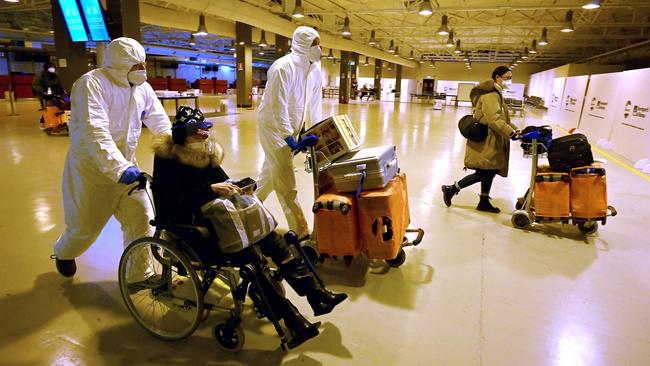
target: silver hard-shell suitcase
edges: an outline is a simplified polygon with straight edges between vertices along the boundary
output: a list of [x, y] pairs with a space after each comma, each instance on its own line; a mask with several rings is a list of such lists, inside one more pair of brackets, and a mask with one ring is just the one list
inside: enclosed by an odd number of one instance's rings
[[341, 193], [358, 191], [358, 189], [365, 190], [377, 189], [385, 187], [392, 178], [398, 173], [399, 169], [395, 146], [391, 145], [374, 147], [362, 149], [348, 153], [335, 162], [331, 164], [327, 171], [333, 177], [336, 190]]

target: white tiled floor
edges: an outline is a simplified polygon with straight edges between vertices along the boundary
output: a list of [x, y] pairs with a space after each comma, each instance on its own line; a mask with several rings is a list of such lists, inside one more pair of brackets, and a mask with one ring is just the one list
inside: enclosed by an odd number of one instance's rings
[[[439, 185], [462, 178], [464, 141], [456, 131], [456, 119], [469, 111], [464, 108], [433, 111], [431, 105], [387, 102], [374, 102], [341, 106], [328, 99], [324, 114], [349, 113], [366, 145], [396, 144], [402, 169], [408, 175], [412, 222], [427, 231], [422, 246], [407, 249], [407, 261], [401, 268], [388, 270], [381, 264], [357, 258], [349, 268], [340, 263], [326, 263], [320, 270], [332, 289], [349, 293], [351, 298], [323, 319], [322, 335], [287, 353], [280, 351], [272, 325], [249, 314], [244, 321], [247, 343], [237, 356], [221, 352], [211, 337], [211, 328], [224, 314], [213, 314], [194, 335], [182, 342], [166, 343], [152, 338], [134, 322], [122, 302], [117, 283], [117, 266], [122, 247], [118, 224], [112, 220], [96, 243], [78, 260], [79, 270], [73, 280], [65, 280], [56, 273], [49, 256], [53, 242], [64, 227], [60, 181], [68, 140], [64, 137], [49, 137], [38, 130], [36, 102], [19, 102], [19, 117], [0, 118], [0, 190], [4, 199], [0, 208], [0, 309], [0, 365], [222, 365], [650, 365], [650, 231], [650, 182], [611, 162], [607, 166], [610, 202], [621, 212], [593, 237], [582, 236], [574, 226], [554, 224], [523, 231], [512, 228], [509, 217], [516, 197], [525, 191], [530, 171], [530, 160], [522, 159], [518, 145], [513, 144], [509, 179], [496, 178], [492, 195], [504, 212], [496, 216], [475, 211], [478, 187], [469, 188], [456, 197], [451, 208], [443, 207]], [[225, 168], [233, 177], [255, 177], [263, 159], [256, 135], [256, 111], [239, 111], [234, 115], [212, 118], [227, 153]], [[302, 157], [296, 160], [301, 201], [311, 221], [311, 179], [302, 169]], [[144, 170], [151, 170], [150, 135], [145, 130], [137, 155]], [[290, 292], [290, 297], [305, 314], [311, 315], [306, 301]], [[272, 196], [267, 205], [283, 221], [278, 201]], [[540, 116], [529, 113], [524, 124], [540, 124]]]

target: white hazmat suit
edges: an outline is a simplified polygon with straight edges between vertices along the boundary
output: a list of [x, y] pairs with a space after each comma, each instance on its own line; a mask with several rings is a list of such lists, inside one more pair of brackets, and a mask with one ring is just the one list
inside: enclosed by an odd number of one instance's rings
[[136, 191], [130, 196], [126, 194], [134, 186], [117, 183], [125, 170], [136, 165], [135, 151], [143, 123], [155, 134], [170, 133], [171, 123], [162, 105], [149, 84], [131, 85], [126, 75], [134, 65], [145, 63], [145, 50], [137, 41], [124, 37], [113, 40], [108, 47], [105, 57], [104, 66], [84, 74], [73, 84], [71, 96], [70, 145], [64, 169], [62, 188], [63, 192], [66, 228], [54, 247], [54, 256], [64, 260], [73, 259], [83, 253], [96, 239], [113, 214], [121, 225], [125, 245], [137, 238], [153, 233], [148, 221], [153, 217], [151, 205], [144, 191]]
[[258, 110], [259, 116], [258, 136], [265, 155], [264, 163], [257, 183], [258, 187], [256, 194], [260, 200], [264, 201], [272, 191], [275, 191], [286, 216], [290, 229], [295, 231], [301, 238], [308, 234], [308, 226], [302, 210], [297, 199], [296, 177], [293, 168], [293, 155], [285, 140], [290, 135], [297, 141], [303, 119], [303, 112], [314, 123], [321, 121], [322, 103], [322, 77], [320, 61], [310, 62], [310, 53], [314, 39], [320, 36], [317, 31], [309, 27], [300, 26], [294, 32], [290, 53], [275, 61], [268, 71], [265, 92]]

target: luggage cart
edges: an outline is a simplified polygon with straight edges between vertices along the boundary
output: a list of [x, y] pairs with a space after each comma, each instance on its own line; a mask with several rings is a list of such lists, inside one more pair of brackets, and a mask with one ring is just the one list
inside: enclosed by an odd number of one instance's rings
[[608, 216], [616, 216], [617, 212], [614, 207], [608, 206], [609, 213], [603, 217], [586, 219], [573, 217], [546, 217], [536, 216], [534, 206], [534, 199], [533, 195], [538, 169], [538, 165], [539, 155], [547, 155], [547, 149], [545, 145], [537, 142], [541, 134], [537, 130], [523, 135], [521, 139], [530, 139], [531, 143], [521, 142], [524, 157], [530, 157], [532, 161], [531, 166], [531, 174], [529, 187], [523, 197], [518, 198], [511, 220], [512, 225], [516, 228], [525, 229], [529, 227], [534, 223], [545, 223], [560, 222], [564, 224], [568, 224], [577, 225], [580, 232], [587, 235], [596, 233], [598, 229], [598, 220], [604, 225]]
[[[305, 171], [312, 174], [314, 198], [314, 202], [320, 195], [319, 174], [325, 172], [332, 164], [322, 152], [316, 151], [315, 146], [310, 146], [306, 152]], [[415, 235], [415, 239], [411, 239], [405, 235], [399, 251], [397, 255], [394, 259], [387, 259], [385, 260], [388, 265], [396, 268], [402, 265], [406, 259], [406, 253], [403, 249], [410, 246], [416, 246], [421, 243], [424, 235], [424, 230], [420, 228], [407, 228], [405, 232], [411, 236]], [[318, 253], [318, 240], [315, 228], [310, 239], [310, 243], [304, 243], [300, 246], [303, 251], [305, 256], [313, 263], [319, 263], [325, 260], [328, 256]], [[348, 255], [343, 257], [346, 264], [349, 265], [354, 257], [353, 255]], [[319, 165], [317, 156], [319, 156], [323, 159]]]

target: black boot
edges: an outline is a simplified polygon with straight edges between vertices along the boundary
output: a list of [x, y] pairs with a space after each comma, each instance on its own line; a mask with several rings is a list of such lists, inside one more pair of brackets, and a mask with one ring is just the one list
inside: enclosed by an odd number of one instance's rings
[[262, 244], [262, 250], [264, 254], [271, 257], [278, 267], [281, 275], [300, 296], [307, 296], [308, 301], [314, 312], [314, 315], [317, 316], [329, 313], [340, 303], [349, 297], [345, 294], [335, 294], [324, 288], [316, 278], [314, 274], [301, 256], [293, 253], [288, 243], [296, 243], [297, 237], [291, 230], [283, 238], [278, 236], [274, 237], [273, 241], [268, 241]]
[[312, 290], [307, 294], [307, 298], [310, 305], [314, 312], [314, 316], [318, 316], [330, 313], [336, 306], [348, 298], [348, 295], [344, 293], [340, 293], [336, 294], [322, 287], [317, 288]]
[[486, 195], [482, 194], [481, 194], [479, 203], [476, 209], [480, 211], [488, 212], [493, 213], [500, 213], [500, 209], [491, 205], [490, 201], [490, 197]]
[[457, 188], [455, 184], [453, 185], [444, 185], [440, 188], [442, 188], [443, 196], [443, 200], [445, 204], [447, 207], [451, 206], [453, 196], [457, 194], [460, 190]]
[[59, 259], [53, 255], [51, 258], [55, 259], [55, 263], [57, 271], [64, 277], [71, 277], [75, 275], [77, 267], [76, 268], [76, 263], [74, 259], [67, 260]]
[[297, 347], [306, 341], [319, 335], [319, 328], [322, 322], [311, 323], [307, 320], [289, 300], [286, 300], [286, 307], [283, 314], [285, 325], [289, 331], [291, 338], [288, 343], [288, 348], [293, 348]]
[[280, 269], [282, 275], [299, 296], [306, 296], [315, 316], [318, 316], [330, 313], [336, 306], [349, 297], [344, 293], [337, 294], [330, 291], [323, 287], [316, 279], [314, 275], [306, 265], [301, 257], [297, 257], [286, 263], [279, 265]]

